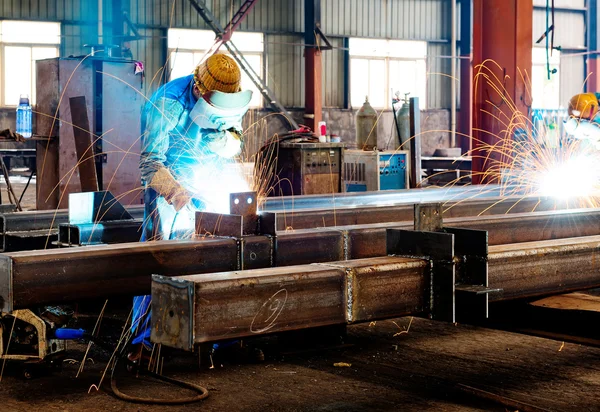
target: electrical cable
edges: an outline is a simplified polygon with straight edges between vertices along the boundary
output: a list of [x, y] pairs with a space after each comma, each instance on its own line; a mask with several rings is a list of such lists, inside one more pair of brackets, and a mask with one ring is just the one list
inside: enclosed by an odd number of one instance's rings
[[[209, 390], [199, 385], [167, 377], [151, 371], [140, 368], [138, 364], [128, 358], [123, 348], [115, 359], [111, 372], [111, 389], [116, 397], [129, 402], [146, 404], [169, 405], [179, 405], [197, 402], [207, 398], [209, 395]], [[197, 392], [197, 395], [179, 398], [171, 399], [147, 398], [129, 395], [122, 392], [118, 387], [116, 373], [118, 362], [121, 358], [138, 373], [149, 376], [155, 379], [169, 383], [176, 386]], [[101, 348], [111, 353], [115, 351], [114, 346], [93, 335], [81, 330], [61, 328], [55, 331], [56, 337], [60, 339], [83, 339], [93, 342]], [[124, 348], [128, 345], [127, 343]]]

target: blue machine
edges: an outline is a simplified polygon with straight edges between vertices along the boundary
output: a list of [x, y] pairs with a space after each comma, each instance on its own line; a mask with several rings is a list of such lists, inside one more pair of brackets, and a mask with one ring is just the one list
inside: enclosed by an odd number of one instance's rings
[[344, 154], [344, 179], [346, 192], [354, 192], [404, 189], [408, 188], [408, 175], [409, 169], [408, 165], [409, 151], [373, 151], [347, 150]]

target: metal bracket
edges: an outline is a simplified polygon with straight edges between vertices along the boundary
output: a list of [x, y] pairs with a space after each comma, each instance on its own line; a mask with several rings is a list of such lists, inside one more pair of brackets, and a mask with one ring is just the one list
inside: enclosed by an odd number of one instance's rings
[[238, 262], [238, 269], [262, 268], [272, 266], [274, 261], [276, 229], [276, 215], [272, 213], [265, 213], [257, 214], [257, 192], [244, 192], [242, 193], [231, 193], [230, 198], [230, 214], [223, 214], [204, 212], [196, 212], [196, 228], [195, 232], [197, 237], [222, 237], [235, 238], [238, 242], [239, 253]]
[[443, 227], [442, 204], [419, 204], [414, 207], [415, 218], [414, 225], [415, 231], [387, 229], [387, 254], [421, 258], [429, 260], [431, 267], [431, 273], [429, 293], [429, 302], [430, 318], [440, 320], [466, 322], [478, 322], [488, 317], [488, 294], [502, 292], [502, 289], [488, 288], [488, 236], [486, 231]]
[[110, 221], [125, 220], [132, 220], [133, 218], [129, 212], [124, 207], [114, 196], [110, 191], [100, 191], [96, 192], [69, 193], [69, 224], [87, 224]]
[[404, 256], [414, 258], [422, 258], [428, 260], [430, 264], [430, 271], [429, 288], [425, 291], [426, 299], [429, 303], [429, 314], [432, 319], [455, 322], [454, 303], [455, 279], [455, 266], [453, 261], [454, 253], [454, 235], [441, 232], [424, 232], [394, 229], [387, 229], [386, 249], [388, 255]]

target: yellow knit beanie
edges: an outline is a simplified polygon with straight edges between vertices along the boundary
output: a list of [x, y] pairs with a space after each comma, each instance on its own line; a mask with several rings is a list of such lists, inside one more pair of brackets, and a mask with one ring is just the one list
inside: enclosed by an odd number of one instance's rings
[[234, 93], [240, 91], [240, 85], [241, 75], [239, 67], [232, 58], [224, 54], [216, 54], [211, 56], [203, 63], [196, 67], [194, 74], [194, 80], [202, 95], [208, 91], [220, 91], [226, 93]]

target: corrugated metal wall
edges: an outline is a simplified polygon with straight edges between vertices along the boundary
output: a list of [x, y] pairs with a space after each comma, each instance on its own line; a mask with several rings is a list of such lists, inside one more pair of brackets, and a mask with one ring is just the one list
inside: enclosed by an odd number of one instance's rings
[[266, 42], [265, 48], [267, 57], [266, 71], [267, 83], [283, 105], [289, 107], [304, 107], [304, 69], [303, 48], [294, 46], [303, 42], [303, 36], [285, 35], [268, 35], [264, 37]]
[[331, 35], [359, 37], [374, 37], [425, 40], [447, 40], [450, 36], [450, 2], [446, 0], [324, 0], [322, 4], [322, 24], [324, 32]]
[[[449, 108], [450, 61], [439, 57], [449, 55], [450, 0], [322, 0], [322, 29], [331, 37], [335, 47], [341, 47], [343, 36], [428, 40], [428, 108]], [[302, 36], [304, 15], [303, 6], [304, 0], [260, 0], [246, 20], [241, 24], [240, 30], [265, 32], [266, 67], [267, 81], [285, 105], [300, 107], [304, 104], [304, 70]], [[168, 27], [206, 29], [207, 27], [187, 0], [129, 0], [130, 17], [146, 38], [131, 44], [134, 57], [146, 63], [148, 93], [160, 80], [165, 59], [166, 35]], [[84, 53], [83, 44], [97, 42], [97, 0], [0, 0], [0, 14], [3, 18], [62, 21], [64, 38], [60, 53], [67, 55]], [[585, 47], [585, 13], [580, 10], [585, 7], [585, 0], [557, 0], [555, 44], [564, 48], [560, 72], [562, 100], [579, 91], [584, 81], [585, 56], [570, 56]], [[323, 52], [324, 83], [323, 88], [324, 106], [341, 107], [343, 103], [343, 79], [340, 75], [343, 67], [343, 52], [338, 49]], [[205, 0], [208, 5], [224, 26], [243, 0]], [[545, 0], [534, 0], [534, 39], [545, 31]], [[104, 1], [105, 34], [110, 34], [110, 1]]]

